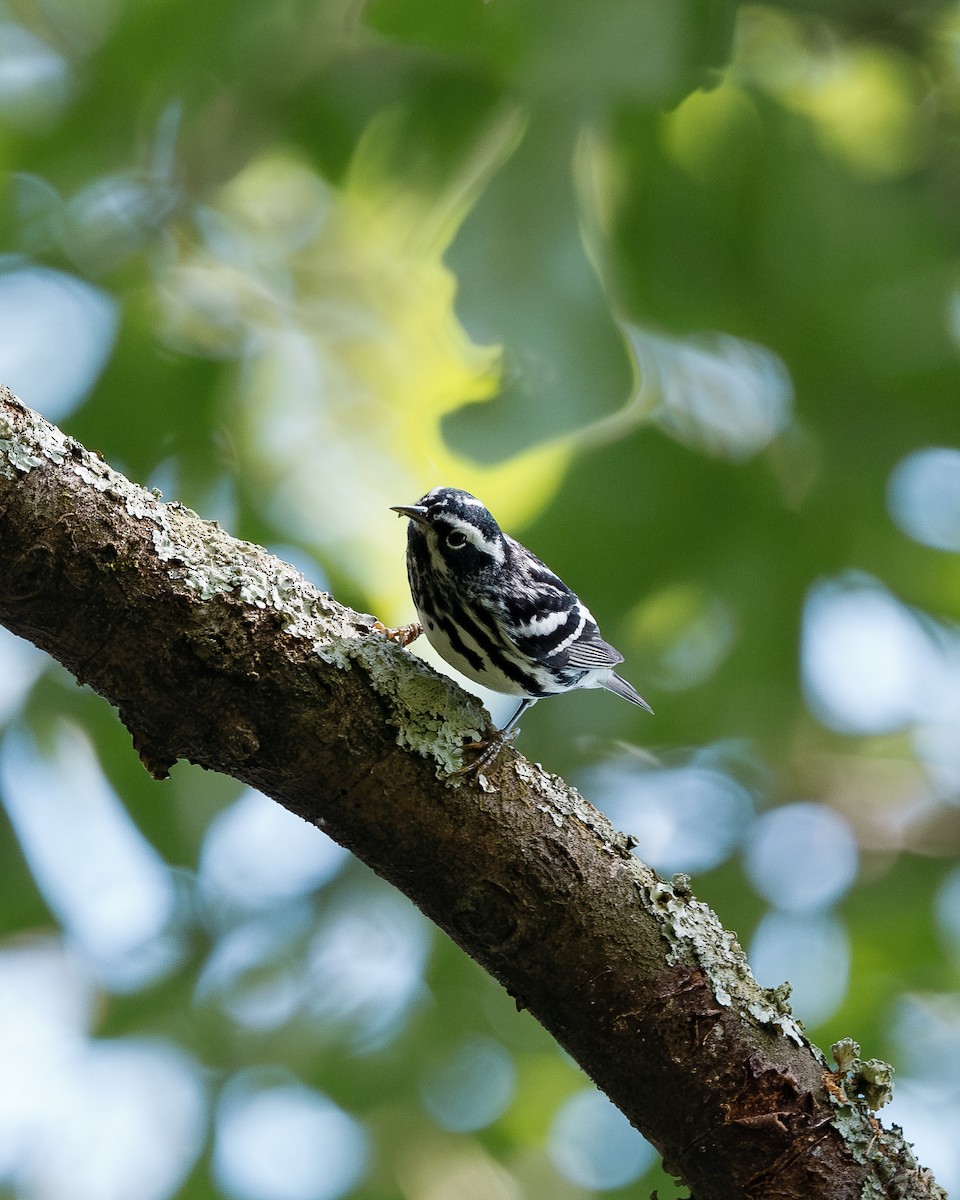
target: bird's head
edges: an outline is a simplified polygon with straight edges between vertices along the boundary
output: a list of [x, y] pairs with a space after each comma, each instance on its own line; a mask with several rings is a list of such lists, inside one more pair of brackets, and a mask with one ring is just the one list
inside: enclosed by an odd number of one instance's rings
[[409, 518], [408, 545], [411, 551], [427, 549], [434, 560], [440, 560], [456, 573], [472, 574], [503, 563], [505, 556], [505, 539], [496, 521], [483, 504], [468, 492], [450, 487], [439, 487], [431, 490], [414, 505], [392, 506], [392, 510]]

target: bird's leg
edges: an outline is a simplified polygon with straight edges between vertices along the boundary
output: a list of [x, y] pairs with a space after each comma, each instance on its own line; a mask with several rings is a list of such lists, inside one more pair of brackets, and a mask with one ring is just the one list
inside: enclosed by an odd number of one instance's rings
[[514, 738], [520, 730], [515, 728], [521, 716], [536, 703], [536, 698], [526, 697], [521, 702], [508, 722], [501, 729], [498, 736], [505, 739], [509, 735]]
[[513, 741], [520, 731], [517, 724], [521, 716], [536, 702], [536, 698], [523, 698], [510, 719], [496, 734], [493, 738], [483, 741], [465, 743], [463, 751], [479, 750], [479, 755], [455, 772], [454, 776], [465, 776], [478, 773], [492, 762], [504, 747]]
[[415, 622], [396, 628], [387, 627], [378, 620], [373, 624], [373, 630], [383, 636], [388, 640], [395, 642], [402, 647], [408, 646], [422, 634], [423, 630], [421, 624]]

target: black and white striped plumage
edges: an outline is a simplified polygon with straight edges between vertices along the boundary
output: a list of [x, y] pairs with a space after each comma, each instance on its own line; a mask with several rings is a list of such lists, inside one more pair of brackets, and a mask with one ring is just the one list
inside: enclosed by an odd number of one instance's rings
[[573, 592], [531, 552], [503, 532], [485, 506], [468, 492], [439, 486], [412, 505], [393, 508], [409, 518], [407, 564], [411, 593], [425, 634], [442, 658], [471, 680], [494, 691], [520, 697], [521, 705], [503, 732], [509, 731], [526, 708], [538, 699], [578, 688], [602, 687], [652, 712], [633, 686], [613, 671], [624, 657], [604, 640], [591, 613]]

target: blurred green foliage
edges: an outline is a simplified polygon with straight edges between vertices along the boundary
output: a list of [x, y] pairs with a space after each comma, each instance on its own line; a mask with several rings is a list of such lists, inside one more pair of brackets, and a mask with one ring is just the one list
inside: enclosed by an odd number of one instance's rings
[[[960, 447], [960, 21], [955, 4], [866, 1], [740, 5], [724, 0], [370, 0], [203, 0], [0, 0], [0, 375], [22, 395], [116, 465], [251, 539], [282, 548], [347, 600], [390, 620], [409, 619], [401, 528], [386, 509], [443, 482], [468, 487], [585, 597], [657, 715], [649, 721], [611, 697], [581, 692], [541, 705], [527, 717], [520, 746], [640, 832], [639, 852], [664, 870], [693, 868], [695, 889], [759, 956], [812, 985], [812, 1034], [824, 1045], [851, 1034], [907, 1076], [897, 1117], [946, 1183], [960, 1187], [960, 1158], [948, 1135], [960, 1101], [941, 1064], [960, 1063], [960, 637], [960, 468], [947, 456], [940, 476], [897, 475], [912, 453]], [[559, 1168], [547, 1149], [555, 1114], [584, 1081], [525, 1015], [435, 932], [405, 1006], [374, 1036], [358, 1016], [302, 1006], [260, 1025], [237, 1014], [236, 993], [278, 996], [334, 917], [386, 891], [355, 863], [285, 901], [224, 917], [200, 869], [212, 821], [237, 801], [237, 787], [180, 765], [167, 785], [149, 782], [112, 711], [50, 667], [29, 669], [4, 703], [5, 738], [64, 772], [64, 802], [75, 800], [57, 741], [66, 719], [87, 731], [103, 775], [175, 873], [177, 954], [140, 987], [110, 984], [43, 878], [15, 814], [0, 838], [4, 947], [38, 944], [61, 920], [91, 980], [90, 1040], [155, 1036], [186, 1048], [202, 1068], [211, 1112], [237, 1074], [258, 1065], [320, 1090], [363, 1126], [373, 1148], [351, 1193], [363, 1198], [584, 1197], [594, 1190]], [[516, 1077], [509, 1101], [476, 1129], [442, 1130], [422, 1100], [432, 1061], [473, 1034], [505, 1046]], [[849, 836], [853, 866], [824, 900], [785, 899], [763, 881], [765, 817], [809, 800], [845, 835], [778, 847], [815, 878]], [[220, 1124], [158, 1196], [259, 1196], [224, 1173]], [[94, 334], [80, 299], [67, 320], [53, 304], [77, 280], [117, 303], [118, 332]], [[227, 986], [210, 984], [211, 964], [257, 925], [270, 935]], [[672, 1186], [655, 1167], [609, 1191], [637, 1198]], [[709, 808], [717, 781], [737, 790], [753, 817]], [[71, 369], [82, 339], [98, 368], [94, 387]], [[787, 938], [788, 919], [808, 922], [806, 943]], [[818, 930], [843, 952], [818, 958]], [[680, 789], [707, 785], [707, 809]], [[16, 1177], [0, 1154], [0, 1186]]]

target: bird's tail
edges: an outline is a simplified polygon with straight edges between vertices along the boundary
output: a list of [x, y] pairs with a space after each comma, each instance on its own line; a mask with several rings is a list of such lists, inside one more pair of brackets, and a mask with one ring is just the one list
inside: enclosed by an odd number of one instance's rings
[[628, 681], [611, 671], [608, 676], [601, 681], [601, 687], [641, 707], [653, 716], [653, 711], [649, 704], [645, 701]]

